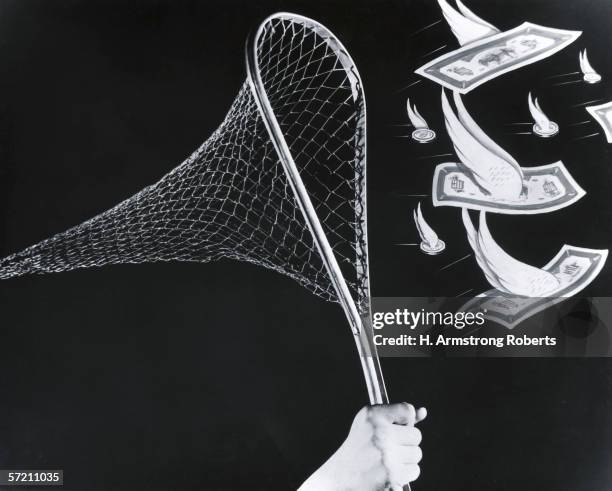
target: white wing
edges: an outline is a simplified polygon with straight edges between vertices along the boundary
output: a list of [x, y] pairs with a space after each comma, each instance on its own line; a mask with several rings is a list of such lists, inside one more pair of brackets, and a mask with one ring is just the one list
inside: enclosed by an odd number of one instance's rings
[[468, 210], [465, 208], [462, 209], [462, 220], [467, 233], [468, 241], [473, 251], [478, 264], [482, 270], [490, 284], [500, 291], [509, 293], [505, 288], [498, 280], [493, 271], [489, 268], [488, 264], [484, 258], [478, 244], [478, 236], [470, 218]]
[[457, 116], [466, 129], [484, 146], [490, 151], [511, 164], [523, 178], [523, 172], [517, 161], [506, 151], [497, 144], [481, 129], [468, 112], [459, 93], [453, 90], [453, 99], [457, 109]]
[[475, 14], [460, 1], [462, 0], [456, 0], [457, 7], [463, 16], [469, 19], [482, 25], [487, 27], [496, 33], [501, 31], [490, 23], [481, 18]]
[[458, 0], [457, 5], [461, 13], [449, 5], [446, 0], [437, 0], [446, 20], [461, 46], [477, 40], [491, 36], [500, 32], [499, 30], [487, 22], [481, 19], [474, 14]]
[[422, 128], [428, 128], [428, 125], [424, 118], [420, 115], [415, 105], [413, 110], [410, 103], [410, 99], [407, 99], [407, 112], [409, 119], [411, 123], [415, 129]]
[[434, 230], [427, 223], [422, 215], [420, 202], [419, 201], [416, 211], [413, 211], [413, 214], [416, 226], [422, 241], [426, 242], [431, 248], [437, 245], [439, 240], [438, 236]]
[[528, 103], [530, 112], [532, 117], [539, 127], [541, 129], [545, 131], [550, 131], [550, 121], [549, 119], [540, 108], [537, 98], [533, 102], [531, 91], [528, 95]]
[[443, 89], [442, 94], [442, 104], [447, 130], [461, 163], [467, 170], [475, 182], [495, 198], [505, 198], [516, 199], [521, 195], [523, 184], [523, 173], [517, 162], [504, 150], [491, 140], [475, 122], [467, 112], [458, 94], [454, 93], [454, 99], [458, 109], [459, 118], [455, 115]]
[[595, 73], [595, 70], [591, 65], [588, 59], [587, 52], [585, 48], [580, 54], [580, 67], [583, 74], [591, 73]]
[[[476, 254], [487, 265], [483, 269], [487, 278], [492, 285], [502, 291], [516, 295], [532, 297], [544, 297], [551, 294], [560, 287], [560, 281], [552, 274], [539, 268], [534, 267], [517, 260], [506, 253], [493, 239], [487, 225], [485, 212], [480, 212], [479, 230], [477, 236], [477, 247], [472, 246]], [[488, 278], [493, 277], [493, 282]]]

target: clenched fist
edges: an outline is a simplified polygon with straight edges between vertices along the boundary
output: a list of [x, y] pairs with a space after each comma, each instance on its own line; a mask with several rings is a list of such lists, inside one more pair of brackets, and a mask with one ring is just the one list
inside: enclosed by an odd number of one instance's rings
[[417, 479], [420, 472], [419, 463], [422, 457], [422, 452], [419, 446], [421, 439], [421, 433], [414, 425], [425, 418], [427, 413], [424, 407], [418, 410], [408, 403], [368, 406], [361, 409], [355, 417], [347, 439], [343, 443], [324, 465], [320, 468], [300, 487], [300, 491], [347, 491], [351, 490], [368, 491], [392, 490], [401, 491], [403, 486]]

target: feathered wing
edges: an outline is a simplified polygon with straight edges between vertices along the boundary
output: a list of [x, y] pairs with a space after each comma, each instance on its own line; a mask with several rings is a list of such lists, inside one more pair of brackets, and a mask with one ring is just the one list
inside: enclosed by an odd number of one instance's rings
[[456, 0], [457, 7], [463, 16], [488, 28], [494, 33], [498, 33], [501, 31], [490, 23], [478, 16], [461, 2], [461, 0]]
[[544, 113], [539, 104], [539, 101], [537, 97], [534, 100], [534, 104], [537, 109], [542, 113], [544, 114]]
[[537, 98], [534, 101], [530, 92], [528, 95], [528, 103], [530, 112], [532, 117], [541, 130], [548, 131], [550, 128], [550, 121], [549, 119], [540, 108]]
[[415, 129], [422, 128], [428, 128], [427, 122], [425, 120], [419, 113], [416, 106], [412, 107], [410, 103], [410, 99], [407, 99], [407, 112], [409, 119], [411, 123]]
[[486, 278], [493, 287], [503, 292], [510, 293], [505, 288], [498, 280], [494, 272], [489, 267], [487, 262], [484, 258], [478, 243], [478, 235], [472, 223], [467, 208], [462, 208], [462, 220], [467, 233], [468, 241], [474, 253], [477, 262], [484, 274]]
[[426, 242], [430, 247], [434, 247], [437, 244], [439, 239], [436, 233], [429, 225], [425, 220], [422, 214], [420, 202], [419, 201], [416, 211], [413, 211], [413, 214], [416, 226], [422, 241]]
[[595, 70], [591, 65], [588, 59], [587, 51], [585, 48], [580, 54], [580, 67], [583, 74], [591, 73], [595, 73]]
[[[477, 238], [478, 248], [483, 259], [486, 263], [489, 272], [493, 274], [497, 283], [502, 286], [504, 291], [515, 295], [533, 297], [543, 297], [551, 294], [559, 288], [560, 282], [554, 275], [539, 268], [534, 267], [517, 260], [505, 252], [494, 240], [487, 226], [485, 212], [480, 212], [479, 229]], [[491, 283], [494, 287], [498, 288], [495, 283]]]
[[454, 35], [462, 46], [471, 42], [499, 33], [498, 29], [478, 17], [466, 7], [458, 1], [457, 4], [462, 13], [451, 7], [446, 0], [438, 0], [442, 12]]
[[463, 105], [459, 96], [455, 93], [455, 102], [457, 103], [460, 119], [455, 114], [451, 107], [447, 97], [443, 89], [442, 94], [442, 105], [447, 131], [462, 165], [468, 170], [475, 182], [495, 198], [503, 198], [516, 199], [521, 195], [523, 184], [523, 174], [519, 165], [511, 156], [488, 137], [478, 126], [469, 115]]
[[453, 99], [457, 109], [457, 116], [461, 123], [470, 133], [476, 139], [487, 149], [507, 162], [519, 173], [523, 180], [523, 171], [518, 162], [506, 151], [496, 143], [484, 132], [470, 115], [465, 106], [459, 93], [454, 91], [453, 94]]
[[582, 73], [585, 74], [587, 73], [586, 68], [584, 62], [584, 57], [585, 51], [583, 50], [579, 52], [579, 60], [580, 68]]

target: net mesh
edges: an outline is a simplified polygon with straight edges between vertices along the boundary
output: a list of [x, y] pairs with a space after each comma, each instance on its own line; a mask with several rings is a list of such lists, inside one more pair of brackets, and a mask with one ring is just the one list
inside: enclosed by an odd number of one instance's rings
[[[110, 264], [167, 261], [206, 262], [226, 258], [255, 263], [291, 277], [316, 294], [328, 300], [336, 300], [336, 294], [265, 126], [248, 79], [241, 89], [221, 126], [190, 157], [155, 184], [144, 189], [108, 211], [0, 261], [0, 278], [4, 279], [31, 273], [48, 273]], [[281, 14], [268, 19], [261, 27], [255, 43], [257, 68], [266, 94], [320, 221], [356, 303], [363, 310], [367, 306], [368, 290], [364, 191], [365, 177], [365, 107], [358, 74], [341, 46], [325, 28], [306, 19]]]

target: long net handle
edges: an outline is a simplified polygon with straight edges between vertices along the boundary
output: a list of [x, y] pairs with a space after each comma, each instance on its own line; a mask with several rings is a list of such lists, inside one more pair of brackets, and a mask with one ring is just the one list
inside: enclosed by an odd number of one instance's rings
[[382, 370], [377, 352], [376, 347], [373, 341], [371, 324], [368, 318], [362, 320], [359, 334], [354, 334], [355, 341], [360, 358], [371, 405], [384, 404], [388, 404], [389, 400], [384, 381]]

